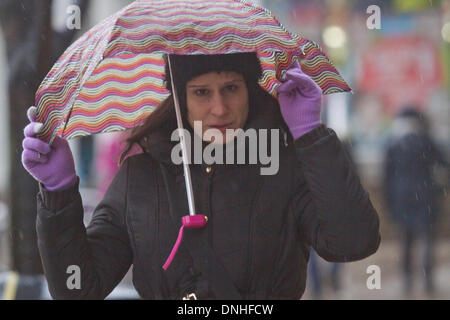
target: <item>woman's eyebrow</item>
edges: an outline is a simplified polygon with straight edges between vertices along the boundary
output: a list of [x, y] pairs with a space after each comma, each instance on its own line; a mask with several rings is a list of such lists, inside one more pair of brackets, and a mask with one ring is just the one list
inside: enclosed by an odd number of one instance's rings
[[188, 88], [205, 87], [209, 86], [207, 85], [209, 84], [200, 84], [198, 85], [188, 85]]

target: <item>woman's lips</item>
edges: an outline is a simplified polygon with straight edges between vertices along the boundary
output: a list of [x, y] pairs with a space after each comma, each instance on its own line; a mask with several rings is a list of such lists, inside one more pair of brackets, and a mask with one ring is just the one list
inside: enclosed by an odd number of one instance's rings
[[218, 129], [220, 130], [223, 130], [229, 128], [231, 125], [231, 123], [226, 123], [228, 124], [218, 125], [211, 125], [208, 127]]

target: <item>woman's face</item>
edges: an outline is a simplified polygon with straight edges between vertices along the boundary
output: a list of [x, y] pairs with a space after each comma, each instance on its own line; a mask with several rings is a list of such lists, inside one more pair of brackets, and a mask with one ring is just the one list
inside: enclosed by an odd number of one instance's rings
[[[243, 76], [239, 73], [232, 71], [224, 71], [222, 72], [212, 72], [200, 75], [190, 80], [186, 85], [187, 117], [189, 123], [197, 135], [203, 137], [203, 134], [206, 130], [214, 128], [220, 130], [223, 136], [222, 141], [213, 141], [216, 143], [226, 143], [233, 137], [226, 138], [226, 129], [234, 129], [243, 128], [248, 116], [249, 107], [247, 86]], [[194, 125], [194, 121], [202, 121], [202, 129], [201, 133]]]

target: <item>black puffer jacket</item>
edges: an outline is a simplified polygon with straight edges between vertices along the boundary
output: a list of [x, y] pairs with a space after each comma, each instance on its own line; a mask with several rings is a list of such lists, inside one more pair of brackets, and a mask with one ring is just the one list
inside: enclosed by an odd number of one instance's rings
[[[279, 172], [275, 175], [260, 175], [260, 165], [190, 165], [198, 214], [207, 215], [209, 219], [206, 228], [189, 232], [206, 232], [208, 240], [230, 278], [244, 299], [299, 299], [304, 292], [309, 249], [312, 245], [320, 256], [329, 261], [346, 262], [362, 259], [376, 252], [380, 241], [378, 216], [349, 159], [334, 131], [322, 125], [288, 145], [280, 143]], [[182, 166], [173, 164], [170, 159], [171, 143], [153, 136], [146, 153], [128, 158], [123, 164], [95, 212], [87, 230], [83, 224], [83, 209], [77, 187], [62, 192], [48, 192], [42, 188], [38, 196], [38, 214], [37, 227], [40, 252], [52, 297], [60, 299], [103, 299], [112, 291], [133, 264], [133, 283], [141, 296], [148, 299], [177, 299], [194, 290], [200, 298], [216, 298], [204, 277], [193, 266], [191, 256], [183, 243], [167, 272], [161, 268], [176, 239], [181, 220], [172, 221], [165, 179], [173, 181], [170, 198], [181, 208], [185, 208], [186, 212], [176, 212], [180, 217], [187, 214], [186, 194]], [[66, 272], [69, 265], [78, 265], [81, 271], [81, 289], [69, 290], [65, 284], [69, 276]], [[279, 128], [276, 117], [261, 117], [249, 122], [247, 128]]]

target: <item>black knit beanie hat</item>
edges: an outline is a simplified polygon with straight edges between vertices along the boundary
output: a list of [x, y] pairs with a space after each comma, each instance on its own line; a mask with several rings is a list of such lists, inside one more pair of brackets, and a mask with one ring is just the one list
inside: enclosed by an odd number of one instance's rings
[[[199, 75], [215, 71], [234, 71], [242, 74], [247, 83], [257, 83], [262, 75], [262, 67], [256, 53], [251, 52], [249, 53], [240, 53], [213, 55], [170, 55], [173, 75], [175, 79], [174, 83], [178, 90], [179, 94], [184, 93], [185, 89], [186, 83]], [[165, 55], [165, 85], [168, 90], [172, 92], [170, 74], [167, 59]]]

